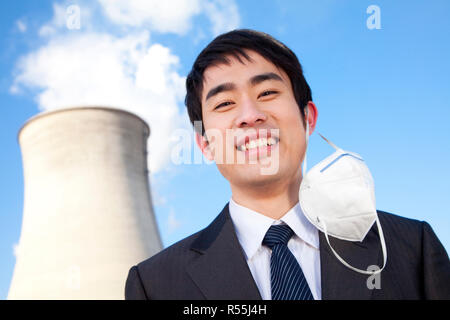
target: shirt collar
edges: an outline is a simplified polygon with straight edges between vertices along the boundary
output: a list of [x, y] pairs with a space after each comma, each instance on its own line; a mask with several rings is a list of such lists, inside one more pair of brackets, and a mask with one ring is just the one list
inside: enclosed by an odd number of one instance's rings
[[298, 203], [285, 214], [280, 220], [276, 220], [238, 204], [231, 198], [229, 204], [229, 212], [236, 230], [237, 237], [248, 259], [251, 259], [256, 252], [260, 248], [265, 235], [270, 226], [274, 224], [284, 223], [288, 225], [300, 239], [316, 249], [319, 249], [319, 239], [317, 230], [307, 219], [303, 213]]

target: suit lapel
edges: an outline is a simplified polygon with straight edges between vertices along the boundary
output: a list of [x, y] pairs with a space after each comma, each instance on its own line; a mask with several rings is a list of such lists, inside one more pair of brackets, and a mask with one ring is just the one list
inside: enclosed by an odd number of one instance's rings
[[190, 249], [199, 253], [199, 257], [187, 267], [187, 272], [198, 287], [207, 299], [215, 300], [226, 299], [243, 299], [254, 300], [261, 299], [259, 291], [254, 281], [235, 233], [234, 227], [228, 209], [228, 202], [223, 210], [215, 220], [204, 230], [200, 234]]
[[[373, 290], [368, 288], [367, 281], [370, 276], [359, 273], [352, 270], [343, 265], [334, 255], [330, 249], [324, 234], [319, 231], [320, 245], [321, 275], [322, 291], [322, 299], [327, 300], [356, 299], [361, 299], [366, 300], [371, 299]], [[366, 271], [369, 265], [378, 265], [380, 268], [382, 264], [382, 257], [380, 244], [378, 235], [374, 225], [362, 242], [353, 242], [340, 240], [329, 236], [330, 242], [335, 251], [348, 263], [353, 266]]]
[[[205, 229], [200, 233], [198, 238], [191, 244], [191, 249], [199, 254], [199, 258], [187, 266], [187, 272], [206, 298], [211, 300], [234, 299], [260, 300], [261, 296], [249, 269], [242, 249], [236, 236], [234, 228], [228, 209], [228, 202], [216, 219]], [[367, 285], [368, 275], [361, 274], [347, 268], [336, 258], [330, 249], [323, 233], [319, 232], [321, 275], [322, 299], [327, 300], [356, 299], [371, 299], [373, 291]], [[382, 266], [382, 259], [381, 248], [378, 234], [374, 225], [362, 242], [355, 242], [345, 241], [330, 237], [330, 243], [338, 254], [351, 265], [364, 270], [370, 265]]]

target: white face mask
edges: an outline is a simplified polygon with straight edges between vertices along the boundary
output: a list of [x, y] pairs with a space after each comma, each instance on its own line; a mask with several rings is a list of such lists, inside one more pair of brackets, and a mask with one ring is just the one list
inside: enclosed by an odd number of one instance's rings
[[[387, 255], [384, 237], [376, 210], [374, 185], [371, 173], [360, 155], [340, 149], [321, 135], [336, 151], [313, 167], [306, 174], [306, 150], [303, 165], [303, 178], [299, 192], [299, 199], [300, 205], [305, 215], [314, 226], [324, 233], [329, 246], [334, 254], [344, 265], [353, 270], [365, 274], [375, 274], [381, 272], [386, 265]], [[375, 222], [377, 223], [384, 258], [383, 267], [375, 271], [368, 271], [355, 268], [342, 259], [331, 246], [328, 235], [347, 241], [362, 241]], [[309, 133], [309, 125], [307, 121], [306, 144], [308, 147]]]

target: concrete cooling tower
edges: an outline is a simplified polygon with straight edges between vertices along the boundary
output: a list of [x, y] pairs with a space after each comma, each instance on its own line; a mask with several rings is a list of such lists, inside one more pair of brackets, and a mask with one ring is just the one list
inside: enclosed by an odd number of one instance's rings
[[123, 299], [126, 279], [130, 267], [161, 250], [162, 246], [152, 207], [147, 166], [147, 140], [150, 133], [148, 125], [136, 115], [117, 109], [98, 107], [81, 107], [53, 111], [40, 114], [29, 120], [21, 129], [18, 137], [22, 152], [24, 173], [24, 204], [22, 228], [16, 255], [16, 265], [7, 299]]

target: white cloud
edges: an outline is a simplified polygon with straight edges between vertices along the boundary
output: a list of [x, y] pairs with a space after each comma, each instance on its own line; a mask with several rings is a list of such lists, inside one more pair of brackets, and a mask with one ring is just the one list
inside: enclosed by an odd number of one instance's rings
[[19, 252], [19, 250], [20, 248], [18, 243], [14, 243], [12, 248], [13, 250], [13, 254], [16, 259], [17, 259]]
[[158, 188], [154, 188], [153, 190], [152, 188], [152, 195], [151, 193], [152, 198], [153, 206], [157, 207], [159, 206], [163, 206], [167, 204], [167, 198], [162, 195], [158, 190]]
[[27, 28], [27, 26], [25, 22], [26, 21], [18, 20], [16, 21], [16, 25], [19, 31], [22, 33], [26, 32]]
[[43, 25], [39, 30], [39, 35], [44, 36], [49, 36], [54, 35], [57, 31], [59, 29], [64, 26], [65, 26], [66, 22], [66, 10], [65, 6], [62, 5], [57, 3], [53, 3], [53, 17], [51, 21]]
[[184, 78], [176, 72], [180, 60], [167, 48], [159, 44], [150, 44], [147, 31], [120, 38], [111, 35], [91, 33], [55, 38], [39, 49], [23, 57], [19, 62], [14, 84], [10, 91], [16, 91], [21, 87], [36, 88], [39, 92], [36, 97], [40, 109], [49, 110], [71, 106], [92, 105], [102, 105], [122, 108], [138, 114], [148, 122], [151, 128], [151, 134], [149, 140], [149, 167], [151, 172], [155, 173], [167, 165], [170, 159], [170, 146], [167, 139], [175, 129], [180, 127], [189, 128], [187, 114], [179, 112], [179, 106], [184, 96]]
[[149, 27], [153, 30], [161, 32], [170, 32], [180, 34], [184, 34], [191, 28], [191, 18], [200, 13], [200, 0], [172, 0], [168, 1], [154, 0], [118, 0], [114, 1], [106, 0], [99, 0], [105, 13], [114, 23], [127, 25], [137, 27]]
[[174, 210], [171, 208], [169, 213], [167, 221], [168, 227], [168, 233], [170, 234], [177, 230], [181, 225], [181, 221], [176, 218]]
[[205, 14], [210, 21], [212, 26], [212, 32], [214, 35], [234, 29], [238, 27], [240, 20], [238, 9], [234, 0], [172, 0], [168, 1], [154, 0], [118, 0], [114, 1], [106, 0], [98, 0], [100, 3], [107, 17], [114, 23], [136, 27], [148, 27], [152, 30], [165, 33], [169, 32], [183, 35], [191, 29], [192, 20], [196, 15]]
[[42, 37], [46, 37], [50, 38], [55, 36], [59, 36], [65, 32], [68, 33], [81, 29], [84, 31], [92, 31], [92, 25], [93, 21], [92, 12], [93, 8], [90, 7], [88, 3], [83, 4], [84, 2], [80, 0], [82, 4], [80, 5], [67, 2], [65, 4], [53, 3], [53, 16], [51, 20], [40, 27], [38, 34]]
[[204, 3], [205, 12], [212, 25], [212, 31], [214, 35], [218, 35], [225, 32], [235, 29], [239, 26], [240, 22], [240, 17], [236, 3], [232, 0], [215, 0], [213, 1], [208, 1]]
[[[73, 14], [67, 1], [53, 4], [53, 19], [40, 28], [39, 34], [45, 42], [41, 47], [20, 58], [15, 69], [14, 81], [10, 89], [11, 93], [16, 94], [31, 88], [40, 110], [49, 110], [73, 106], [100, 105], [122, 108], [135, 113], [148, 122], [151, 128], [148, 148], [149, 152], [149, 170], [153, 174], [167, 167], [170, 162], [171, 147], [170, 136], [177, 129], [182, 128], [192, 131], [183, 103], [185, 92], [185, 79], [179, 72], [179, 58], [167, 47], [150, 41], [150, 30], [183, 34], [191, 28], [193, 17], [204, 13], [211, 22], [213, 34], [237, 27], [239, 20], [239, 14], [234, 0], [178, 0], [174, 1], [134, 0], [130, 1], [120, 0], [112, 1], [98, 0], [99, 7], [91, 2], [81, 0], [78, 6], [81, 17], [81, 29], [71, 31], [67, 24], [68, 15]], [[106, 24], [96, 10], [100, 7], [111, 22], [119, 27], [127, 27], [125, 36], [113, 35], [111, 30], [100, 32]], [[206, 36], [198, 33], [193, 36], [192, 42], [198, 41], [195, 37]]]

